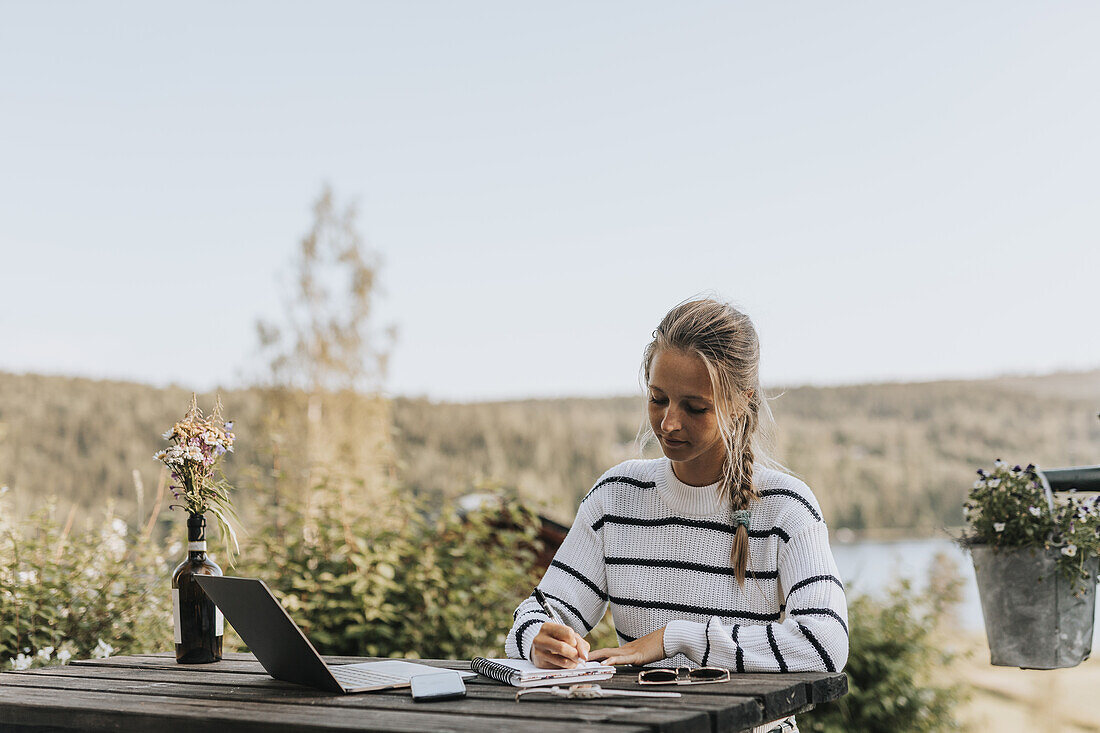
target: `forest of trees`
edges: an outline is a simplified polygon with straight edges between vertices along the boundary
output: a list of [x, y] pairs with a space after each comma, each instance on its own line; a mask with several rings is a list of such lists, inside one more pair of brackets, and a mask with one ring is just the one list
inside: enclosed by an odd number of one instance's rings
[[[909, 529], [923, 532], [962, 524], [962, 504], [976, 468], [990, 465], [995, 458], [1050, 467], [1100, 463], [1100, 371], [988, 380], [776, 389], [772, 405], [778, 426], [777, 459], [812, 486], [832, 527]], [[469, 478], [502, 484], [564, 523], [571, 521], [577, 503], [598, 476], [616, 462], [639, 455], [635, 440], [645, 410], [641, 398], [573, 399], [464, 404], [438, 404], [400, 399], [394, 402], [395, 447], [404, 484], [416, 490], [454, 494], [469, 485]], [[645, 456], [659, 455], [652, 446]]]
[[[813, 487], [833, 528], [894, 528], [922, 531], [961, 524], [961, 505], [975, 469], [1000, 459], [1049, 467], [1100, 463], [1100, 371], [985, 380], [776, 389], [772, 404], [779, 428], [777, 458]], [[639, 454], [634, 441], [645, 409], [640, 397], [600, 399], [553, 399], [457, 404], [398, 398], [373, 413], [390, 420], [392, 449], [379, 442], [379, 471], [390, 483], [429, 498], [452, 498], [481, 489], [514, 495], [564, 524], [570, 521], [580, 498], [608, 466]], [[24, 516], [50, 496], [57, 496], [62, 513], [72, 504], [90, 509], [112, 501], [120, 515], [135, 514], [142, 499], [147, 513], [160, 477], [160, 465], [151, 455], [165, 443], [160, 437], [184, 412], [191, 394], [183, 389], [74, 378], [0, 373], [0, 486], [9, 486], [8, 505]], [[224, 464], [241, 506], [249, 514], [250, 489], [268, 485], [278, 460], [277, 445], [302, 439], [303, 425], [271, 426], [260, 389], [221, 392], [228, 416], [236, 420], [237, 450]], [[293, 490], [297, 477], [283, 470], [283, 482]], [[141, 500], [135, 487], [135, 475], [145, 487]], [[214, 395], [200, 395], [200, 404], [212, 404]]]

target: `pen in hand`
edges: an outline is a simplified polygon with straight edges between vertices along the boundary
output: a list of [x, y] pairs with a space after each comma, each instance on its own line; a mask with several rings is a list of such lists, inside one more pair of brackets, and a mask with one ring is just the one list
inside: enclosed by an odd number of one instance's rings
[[[535, 598], [545, 612], [556, 624], [567, 625], [548, 602], [546, 597], [537, 586], [534, 590]], [[580, 657], [583, 661], [587, 661], [586, 655], [581, 650]]]
[[564, 624], [564, 622], [553, 608], [549, 604], [546, 597], [540, 589], [537, 586], [534, 590], [534, 594], [536, 599], [542, 608], [551, 618], [555, 623]]

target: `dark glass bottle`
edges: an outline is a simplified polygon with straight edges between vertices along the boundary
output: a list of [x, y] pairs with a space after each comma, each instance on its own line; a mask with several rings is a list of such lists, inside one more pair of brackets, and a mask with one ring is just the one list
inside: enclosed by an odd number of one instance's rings
[[175, 568], [172, 578], [172, 591], [176, 658], [179, 663], [206, 663], [218, 661], [222, 658], [223, 628], [222, 614], [193, 578], [196, 575], [222, 576], [222, 570], [206, 553], [205, 528], [205, 516], [191, 514], [187, 520], [188, 534], [188, 557]]

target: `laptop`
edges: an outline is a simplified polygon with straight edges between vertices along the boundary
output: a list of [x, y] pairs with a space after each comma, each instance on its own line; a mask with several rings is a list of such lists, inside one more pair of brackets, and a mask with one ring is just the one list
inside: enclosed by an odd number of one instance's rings
[[[195, 575], [195, 579], [232, 625], [267, 672], [276, 679], [338, 693], [352, 693], [410, 687], [412, 676], [441, 672], [439, 668], [397, 660], [328, 666], [262, 580], [227, 576]], [[459, 672], [464, 678], [476, 676], [469, 672]]]

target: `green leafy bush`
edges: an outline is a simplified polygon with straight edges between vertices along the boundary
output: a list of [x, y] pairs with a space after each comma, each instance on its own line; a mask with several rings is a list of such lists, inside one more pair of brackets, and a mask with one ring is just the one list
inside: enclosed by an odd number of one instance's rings
[[[338, 497], [320, 491], [312, 504], [286, 514], [283, 523], [267, 522], [246, 541], [234, 573], [263, 578], [322, 653], [365, 656], [470, 658], [477, 655], [501, 655], [515, 608], [539, 579], [534, 563], [539, 548], [537, 515], [510, 500], [462, 517], [448, 507], [434, 507], [436, 517], [421, 503], [397, 491], [369, 517], [347, 516]], [[179, 557], [166, 559], [156, 543], [130, 533], [125, 523], [111, 514], [79, 531], [66, 531], [56, 519], [51, 504], [15, 526], [0, 520], [0, 666], [21, 669], [77, 658], [172, 650], [169, 580], [170, 568]], [[614, 643], [613, 628], [601, 626], [605, 640]]]
[[254, 545], [259, 551], [247, 556], [243, 571], [263, 578], [320, 651], [327, 654], [437, 658], [467, 658], [488, 653], [500, 654], [512, 622], [511, 612], [539, 579], [531, 572], [537, 548], [537, 516], [517, 504], [507, 503], [462, 517], [445, 507], [435, 519], [406, 495], [396, 493], [370, 517], [348, 517], [338, 500], [326, 500], [322, 490], [321, 501], [305, 511], [293, 513], [284, 525], [266, 524]]
[[961, 729], [954, 710], [966, 693], [958, 686], [942, 679], [942, 672], [955, 656], [944, 648], [936, 630], [956, 591], [915, 593], [908, 581], [902, 581], [884, 601], [859, 595], [849, 602], [850, 652], [845, 671], [849, 681], [849, 693], [835, 702], [827, 704], [799, 717], [800, 729], [817, 733], [842, 733], [852, 731], [864, 733], [920, 733]]
[[126, 523], [107, 510], [102, 520], [69, 533], [57, 522], [50, 504], [16, 526], [2, 519], [7, 515], [0, 509], [0, 669], [19, 669], [83, 658], [171, 649], [172, 635], [168, 590], [168, 565], [152, 542], [130, 535]]

